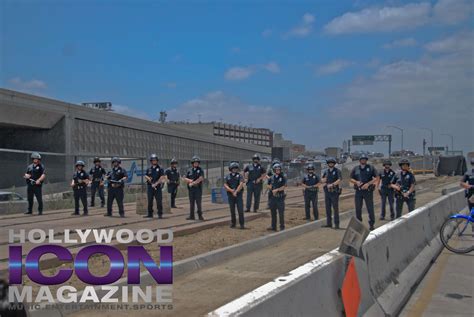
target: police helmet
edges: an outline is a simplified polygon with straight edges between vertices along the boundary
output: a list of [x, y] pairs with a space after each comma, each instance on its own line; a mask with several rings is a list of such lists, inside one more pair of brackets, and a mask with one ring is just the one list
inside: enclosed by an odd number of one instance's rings
[[364, 153], [360, 155], [359, 160], [359, 161], [363, 159], [369, 160], [368, 159], [368, 155]]
[[239, 163], [237, 162], [231, 162], [229, 165], [229, 171], [231, 171], [236, 168], [239, 169], [240, 167]]
[[191, 160], [191, 163], [195, 163], [196, 162], [200, 163], [200, 158], [197, 156], [193, 156]]
[[399, 162], [399, 166], [401, 167], [402, 165], [407, 164], [409, 167], [410, 165], [410, 163], [408, 159], [401, 159]]
[[158, 160], [158, 156], [155, 154], [151, 154], [149, 158], [150, 161], [155, 160], [159, 161]]
[[335, 158], [331, 157], [330, 157], [326, 159], [326, 162], [327, 164], [332, 163], [336, 164], [336, 162]]
[[172, 158], [170, 163], [173, 164], [177, 164], [178, 162], [176, 158]]
[[41, 155], [37, 152], [33, 152], [31, 155], [31, 159], [41, 159]]
[[260, 155], [257, 153], [255, 153], [252, 158], [252, 160], [260, 160]]
[[392, 166], [392, 162], [389, 160], [384, 160], [383, 162], [383, 166], [387, 165]]
[[282, 167], [280, 163], [277, 163], [273, 165], [272, 168], [274, 172], [276, 169], [280, 169], [281, 171]]
[[101, 162], [100, 158], [99, 157], [95, 157], [93, 161], [94, 163]]
[[117, 163], [121, 163], [121, 159], [118, 157], [113, 157], [111, 160], [112, 163], [119, 162]]
[[313, 164], [308, 164], [306, 168], [308, 171], [311, 170], [313, 170], [314, 172], [315, 168]]
[[75, 165], [76, 167], [80, 165], [80, 166], [84, 167], [85, 165], [84, 161], [80, 160], [77, 160]]
[[470, 164], [473, 165], [474, 165], [474, 158], [473, 156], [470, 160]]
[[272, 165], [276, 163], [280, 163], [280, 160], [278, 158], [274, 158], [272, 161]]

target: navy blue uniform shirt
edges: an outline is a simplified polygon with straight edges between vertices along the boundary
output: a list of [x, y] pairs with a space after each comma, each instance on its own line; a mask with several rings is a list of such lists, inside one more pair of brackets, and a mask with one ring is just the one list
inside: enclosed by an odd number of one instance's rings
[[245, 173], [249, 172], [248, 173], [248, 180], [250, 181], [254, 181], [261, 177], [262, 175], [266, 173], [265, 168], [264, 168], [259, 164], [252, 163], [252, 164], [247, 165], [244, 170]]
[[[155, 184], [161, 177], [165, 175], [164, 172], [164, 170], [158, 165], [154, 166], [151, 166], [147, 169], [146, 174], [147, 176], [151, 178], [151, 182], [152, 184], [149, 183], [147, 184], [151, 186], [154, 182]], [[161, 187], [161, 184], [160, 185]]]
[[[200, 177], [204, 177], [204, 172], [201, 167], [199, 167], [193, 168], [195, 167], [191, 168], [187, 171], [186, 178], [190, 179], [194, 181], [198, 179]], [[202, 182], [201, 182], [196, 186], [198, 187], [202, 187]]]
[[34, 180], [36, 181], [37, 180], [45, 173], [45, 169], [44, 165], [40, 163], [41, 164], [34, 165], [36, 164], [30, 164], [27, 168], [26, 174], [32, 175], [30, 179], [25, 181], [28, 183], [26, 184], [31, 185], [31, 183], [30, 180]]
[[104, 180], [103, 179], [103, 178], [106, 173], [105, 169], [103, 168], [99, 165], [100, 166], [95, 166], [91, 168], [89, 173], [92, 178], [92, 180], [96, 182]]
[[225, 183], [232, 189], [236, 190], [242, 181], [243, 183], [243, 177], [238, 173], [229, 173], [225, 178]]

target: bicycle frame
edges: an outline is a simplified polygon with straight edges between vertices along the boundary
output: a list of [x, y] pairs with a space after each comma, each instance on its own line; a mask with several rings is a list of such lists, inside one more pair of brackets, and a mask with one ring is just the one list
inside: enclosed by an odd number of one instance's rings
[[469, 224], [470, 222], [474, 223], [474, 208], [471, 208], [470, 213], [470, 215], [458, 214], [454, 215], [449, 218], [454, 219], [458, 219], [463, 218], [461, 219], [466, 219], [467, 221], [464, 228], [463, 229], [459, 231], [458, 235], [461, 236], [464, 232]]

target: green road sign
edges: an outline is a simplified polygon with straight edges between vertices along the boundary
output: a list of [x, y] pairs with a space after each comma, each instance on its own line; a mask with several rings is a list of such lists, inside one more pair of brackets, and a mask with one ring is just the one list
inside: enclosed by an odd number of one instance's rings
[[445, 151], [445, 147], [441, 147], [443, 146], [439, 147], [428, 147], [428, 151], [430, 152], [437, 151]]
[[375, 140], [375, 136], [373, 135], [353, 135], [352, 138], [352, 144], [355, 145], [373, 145], [373, 143]]

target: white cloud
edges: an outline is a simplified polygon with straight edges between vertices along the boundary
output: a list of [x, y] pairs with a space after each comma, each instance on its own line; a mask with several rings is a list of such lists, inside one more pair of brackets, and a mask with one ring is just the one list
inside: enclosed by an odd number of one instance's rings
[[388, 32], [407, 30], [429, 24], [456, 24], [461, 22], [468, 18], [472, 12], [472, 4], [467, 0], [439, 0], [433, 7], [429, 2], [411, 3], [401, 6], [370, 7], [356, 12], [348, 12], [330, 21], [324, 28], [325, 32], [334, 35], [356, 33], [365, 33]]
[[332, 34], [358, 33], [371, 32], [392, 31], [410, 29], [427, 23], [431, 7], [429, 3], [418, 3], [416, 4], [410, 4], [400, 7], [377, 7], [367, 8], [357, 12], [349, 12], [337, 17], [328, 23], [324, 28], [327, 33]]
[[43, 90], [47, 88], [47, 84], [43, 81], [35, 79], [28, 80], [24, 80], [19, 77], [15, 77], [8, 80], [8, 83], [14, 88], [19, 90], [30, 91], [39, 90]]
[[397, 40], [396, 40], [390, 43], [384, 44], [383, 47], [385, 49], [389, 49], [403, 47], [412, 47], [417, 45], [417, 41], [413, 38], [405, 38]]
[[271, 29], [266, 29], [261, 33], [263, 37], [269, 37], [273, 34], [273, 30]]
[[226, 80], [233, 80], [231, 81], [241, 80], [245, 79], [251, 76], [255, 71], [254, 67], [250, 66], [246, 66], [248, 67], [233, 67], [227, 70], [224, 76]]
[[342, 71], [353, 64], [353, 62], [345, 60], [335, 60], [325, 65], [320, 66], [317, 70], [316, 73], [319, 75], [329, 75], [337, 73]]
[[445, 24], [456, 24], [467, 19], [473, 11], [473, 5], [472, 1], [466, 0], [440, 0], [433, 6], [433, 15], [435, 20], [440, 23]]
[[142, 119], [147, 120], [152, 120], [150, 121], [156, 120], [156, 119], [159, 115], [159, 113], [147, 113], [142, 111], [135, 108], [124, 105], [113, 104], [112, 109], [117, 113]]
[[221, 121], [233, 124], [251, 125], [261, 127], [270, 127], [281, 122], [281, 112], [270, 106], [249, 104], [243, 101], [238, 97], [226, 94], [221, 91], [213, 91], [194, 99], [188, 101], [168, 111], [168, 117], [170, 121], [198, 121], [198, 118], [205, 122], [212, 121]]
[[471, 54], [474, 50], [474, 31], [463, 31], [450, 36], [445, 38], [430, 42], [425, 45], [426, 50], [433, 53], [447, 53], [459, 51], [471, 51]]
[[224, 79], [234, 81], [242, 80], [246, 79], [253, 75], [257, 72], [261, 70], [265, 70], [271, 73], [276, 74], [280, 72], [280, 66], [275, 62], [273, 61], [266, 64], [260, 65], [239, 66], [228, 69], [224, 75]]
[[283, 34], [283, 38], [285, 39], [297, 37], [295, 38], [302, 38], [307, 36], [312, 32], [315, 19], [314, 15], [307, 13], [305, 13], [302, 18], [301, 22], [296, 26], [291, 29], [287, 32]]
[[275, 62], [271, 62], [262, 66], [265, 67], [263, 68], [272, 73], [280, 73], [280, 69], [279, 65]]
[[[445, 52], [434, 56], [425, 55], [417, 60], [400, 60], [378, 67], [374, 74], [369, 77], [362, 77], [355, 80], [347, 86], [339, 88], [340, 95], [330, 109], [336, 123], [355, 130], [368, 126], [385, 125], [390, 121], [407, 126], [423, 126], [433, 127], [438, 133], [447, 132], [456, 134], [457, 145], [464, 149], [474, 146], [471, 137], [473, 135], [472, 120], [474, 116], [474, 108], [472, 107], [474, 74], [471, 70], [474, 66], [474, 62], [472, 58], [473, 50], [467, 50], [462, 45], [457, 48], [448, 51], [444, 50], [445, 45], [434, 46]], [[414, 138], [413, 144], [419, 148], [420, 139]], [[341, 117], [347, 119], [338, 122]]]

